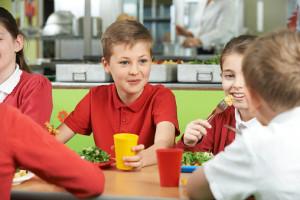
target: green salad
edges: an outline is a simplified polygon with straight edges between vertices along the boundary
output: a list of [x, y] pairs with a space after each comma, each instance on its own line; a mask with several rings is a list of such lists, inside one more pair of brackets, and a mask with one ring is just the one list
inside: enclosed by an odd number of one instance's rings
[[100, 162], [105, 162], [109, 161], [110, 157], [110, 155], [106, 152], [99, 148], [95, 146], [93, 147], [89, 147], [85, 148], [79, 153], [82, 158], [91, 162], [95, 162], [93, 163]]
[[184, 152], [183, 154], [182, 161], [182, 165], [195, 166], [200, 165], [205, 162], [213, 158], [213, 154], [208, 152]]
[[207, 60], [197, 60], [189, 61], [188, 64], [220, 64], [220, 56], [218, 56], [220, 55], [216, 56]]

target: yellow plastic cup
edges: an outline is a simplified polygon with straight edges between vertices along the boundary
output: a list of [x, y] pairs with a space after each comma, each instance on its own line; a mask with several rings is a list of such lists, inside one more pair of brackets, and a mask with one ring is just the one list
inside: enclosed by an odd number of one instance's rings
[[122, 170], [132, 170], [132, 167], [127, 167], [129, 166], [124, 165], [123, 158], [125, 156], [133, 156], [136, 154], [133, 150], [132, 152], [132, 147], [137, 146], [138, 139], [138, 135], [129, 133], [116, 133], [118, 134], [114, 134], [114, 142], [115, 154], [116, 164], [116, 168]]

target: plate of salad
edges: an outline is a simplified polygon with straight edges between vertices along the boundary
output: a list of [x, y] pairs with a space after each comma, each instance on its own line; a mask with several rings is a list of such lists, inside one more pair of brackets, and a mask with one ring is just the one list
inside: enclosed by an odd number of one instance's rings
[[107, 168], [111, 167], [114, 161], [113, 161], [108, 153], [99, 148], [95, 146], [91, 147], [84, 148], [80, 153], [79, 153], [81, 157], [82, 158], [91, 162], [97, 166], [101, 168]]
[[191, 173], [204, 163], [213, 158], [213, 154], [209, 152], [190, 152], [188, 151], [183, 153], [182, 161], [181, 172], [187, 173]]

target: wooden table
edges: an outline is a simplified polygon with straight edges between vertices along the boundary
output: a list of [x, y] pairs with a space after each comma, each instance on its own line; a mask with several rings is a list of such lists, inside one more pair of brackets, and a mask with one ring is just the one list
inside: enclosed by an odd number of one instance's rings
[[[155, 198], [156, 199], [187, 199], [186, 194], [185, 186], [181, 185], [178, 187], [160, 187], [159, 180], [159, 176], [158, 172], [157, 165], [153, 165], [155, 166], [146, 167], [139, 171], [120, 171], [113, 168], [104, 170], [105, 178], [105, 189], [103, 194], [96, 199], [103, 199], [107, 197], [110, 199], [132, 198], [143, 199]], [[65, 192], [65, 190], [54, 185], [48, 183], [42, 180], [37, 177], [34, 177], [28, 181], [23, 183], [19, 185], [13, 186], [13, 192], [18, 192], [22, 191], [31, 192]], [[185, 182], [190, 174], [182, 173], [180, 178], [186, 180], [180, 182]]]

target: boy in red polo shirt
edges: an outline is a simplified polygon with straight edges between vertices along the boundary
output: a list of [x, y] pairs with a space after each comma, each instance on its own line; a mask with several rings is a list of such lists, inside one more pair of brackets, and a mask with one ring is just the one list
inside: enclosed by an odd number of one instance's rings
[[168, 89], [161, 85], [152, 85], [148, 84], [152, 60], [151, 55], [152, 38], [149, 32], [143, 25], [136, 21], [132, 20], [125, 20], [123, 21], [118, 21], [109, 26], [102, 38], [103, 54], [102, 63], [106, 72], [110, 73], [113, 77], [114, 83], [109, 85], [92, 88], [89, 92], [80, 102], [73, 111], [59, 128], [59, 134], [56, 136], [59, 141], [66, 142], [77, 133], [89, 135], [93, 132], [95, 143], [97, 146], [110, 154], [115, 155], [111, 148], [113, 144], [113, 136], [115, 133], [128, 132], [139, 135], [138, 145], [132, 149], [137, 152], [136, 156], [128, 157], [124, 157], [125, 165], [138, 168], [156, 163], [155, 149], [163, 147], [170, 147], [174, 145], [175, 135], [179, 133], [175, 98], [172, 92]]
[[6, 104], [0, 103], [0, 125], [1, 129], [0, 134], [1, 139], [0, 142], [0, 200], [6, 200], [10, 199], [10, 192], [13, 178], [16, 168], [21, 166], [22, 168], [30, 170], [43, 179], [51, 183], [59, 185], [80, 198], [89, 197], [101, 194], [104, 189], [104, 176], [101, 170], [93, 165], [84, 160], [60, 143], [58, 142], [41, 127], [30, 118], [15, 108]]

